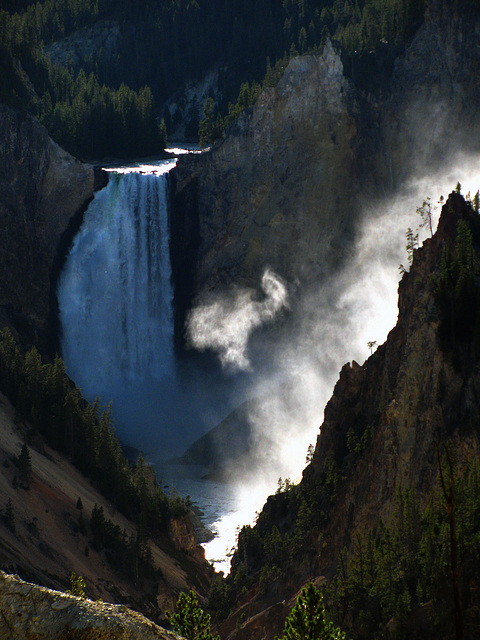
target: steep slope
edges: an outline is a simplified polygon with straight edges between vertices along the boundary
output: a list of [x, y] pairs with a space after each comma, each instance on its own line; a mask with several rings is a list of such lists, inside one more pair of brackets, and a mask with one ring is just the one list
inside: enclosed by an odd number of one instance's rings
[[[225, 636], [240, 638], [274, 637], [289, 609], [278, 602], [292, 599], [307, 580], [346, 574], [348, 561], [356, 572], [362, 571], [356, 551], [369, 556], [368, 541], [381, 546], [389, 527], [393, 527], [389, 544], [394, 545], [395, 529], [404, 527], [398, 519], [399, 503], [415, 503], [414, 529], [420, 526], [423, 513], [432, 496], [440, 492], [438, 450], [446, 442], [458, 473], [479, 458], [480, 446], [478, 427], [480, 416], [480, 375], [478, 341], [479, 291], [477, 278], [480, 250], [480, 217], [459, 193], [452, 193], [444, 207], [436, 234], [415, 252], [410, 272], [405, 273], [399, 286], [399, 320], [386, 341], [362, 366], [354, 362], [344, 366], [325, 412], [312, 461], [304, 472], [301, 484], [269, 498], [254, 528], [243, 529], [226, 586], [237, 593], [242, 584], [251, 589], [238, 598], [235, 612], [221, 627]], [[462, 550], [462, 594], [466, 604], [467, 637], [474, 637], [479, 623], [475, 610], [478, 593], [474, 576], [478, 568], [478, 550], [465, 541], [471, 526], [472, 536], [478, 535], [478, 509], [468, 518], [470, 525], [461, 524], [463, 510], [458, 511], [459, 545]], [[442, 574], [445, 584], [442, 597], [430, 611], [419, 609], [427, 630], [416, 629], [413, 617], [408, 637], [450, 636], [452, 623], [448, 552]], [[363, 604], [363, 624], [357, 606], [344, 594], [343, 624], [360, 638], [372, 631], [367, 623], [380, 604]], [[439, 522], [430, 532], [438, 545], [449, 526]], [[461, 493], [468, 484], [465, 476], [456, 489], [456, 505], [464, 503]], [[417, 596], [410, 592], [406, 614], [413, 616]], [[419, 568], [424, 561], [425, 547], [414, 556]], [[390, 637], [387, 627], [377, 628], [381, 637]], [[353, 593], [354, 578], [345, 578]], [[391, 584], [403, 578], [390, 576]]]
[[[132, 541], [138, 532], [135, 524], [122, 515], [71, 463], [68, 459], [48, 446], [38, 434], [33, 436], [27, 425], [23, 423], [4, 395], [0, 395], [0, 488], [3, 518], [0, 522], [0, 566], [3, 570], [20, 574], [24, 578], [49, 587], [63, 590], [70, 587], [69, 579], [72, 571], [85, 578], [87, 596], [128, 605], [158, 621], [164, 617], [165, 610], [172, 610], [178, 593], [194, 586], [201, 592], [207, 591], [211, 577], [211, 569], [205, 561], [203, 551], [197, 544], [190, 520], [186, 517], [170, 520], [170, 539], [149, 541], [156, 577], [133, 579], [121, 571], [121, 567], [113, 568], [110, 553], [97, 547], [91, 523], [92, 512], [95, 506], [103, 508], [104, 515]], [[17, 461], [26, 438], [31, 439], [30, 448], [33, 475], [28, 490], [23, 485]], [[15, 525], [13, 532], [6, 518], [6, 504], [9, 499], [12, 503]], [[82, 506], [81, 511], [77, 505], [79, 498]]]

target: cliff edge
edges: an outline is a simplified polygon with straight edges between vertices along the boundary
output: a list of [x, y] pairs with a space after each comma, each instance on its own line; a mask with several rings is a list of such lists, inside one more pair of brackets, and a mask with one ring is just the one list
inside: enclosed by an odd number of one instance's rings
[[[462, 576], [456, 580], [465, 609], [462, 619], [468, 631], [463, 637], [474, 638], [479, 625], [477, 607], [478, 546], [475, 541], [480, 525], [476, 484], [479, 469], [480, 375], [480, 292], [478, 281], [480, 247], [480, 215], [458, 192], [453, 192], [444, 205], [436, 234], [413, 252], [413, 263], [399, 284], [398, 322], [384, 343], [363, 365], [353, 362], [344, 366], [326, 409], [313, 456], [299, 485], [285, 487], [268, 499], [254, 529], [243, 528], [226, 585], [238, 583], [248, 587], [238, 598], [234, 613], [221, 626], [222, 635], [239, 640], [269, 637], [281, 631], [289, 606], [278, 607], [278, 601], [289, 603], [307, 581], [320, 579], [333, 585], [328, 597], [337, 607], [338, 623], [356, 638], [367, 638], [377, 628], [378, 637], [445, 638], [452, 637], [451, 566]], [[450, 500], [454, 500], [459, 561], [453, 559], [445, 514]], [[402, 598], [409, 598], [402, 614], [398, 608]], [[443, 466], [445, 490], [442, 495], [440, 472]], [[270, 619], [274, 609], [278, 611], [273, 623]]]

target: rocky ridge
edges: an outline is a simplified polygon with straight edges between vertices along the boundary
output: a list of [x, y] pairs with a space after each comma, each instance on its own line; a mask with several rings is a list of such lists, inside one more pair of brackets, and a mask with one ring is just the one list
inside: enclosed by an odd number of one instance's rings
[[34, 640], [154, 640], [177, 640], [178, 636], [156, 625], [142, 615], [122, 605], [114, 605], [93, 601], [41, 587], [21, 580], [17, 577], [0, 572], [0, 637], [12, 640], [23, 640], [27, 638]]
[[[480, 377], [478, 350], [468, 336], [460, 337], [453, 350], [443, 342], [441, 335], [442, 318], [435, 293], [445, 248], [454, 249], [459, 220], [467, 222], [472, 231], [475, 250], [479, 252], [480, 222], [478, 215], [459, 193], [452, 193], [444, 206], [436, 234], [415, 251], [412, 265], [399, 284], [399, 314], [397, 323], [385, 342], [362, 366], [355, 362], [345, 364], [326, 409], [312, 460], [305, 470], [300, 487], [315, 496], [315, 509], [325, 511], [324, 524], [303, 531], [303, 544], [281, 568], [281, 573], [263, 590], [257, 586], [241, 598], [236, 611], [221, 627], [223, 636], [239, 639], [271, 637], [283, 628], [283, 620], [289, 609], [279, 612], [274, 628], [265, 622], [279, 600], [290, 600], [307, 581], [333, 575], [337, 569], [341, 551], [375, 531], [381, 521], [388, 525], [391, 521], [400, 490], [412, 489], [424, 507], [439, 487], [437, 446], [447, 442], [459, 467], [479, 455]], [[269, 497], [255, 528], [261, 537], [276, 527], [283, 534], [294, 531], [300, 517], [299, 504], [286, 493]], [[246, 541], [237, 551], [232, 562], [234, 571], [246, 563], [246, 571], [259, 575], [262, 565], [253, 545], [250, 552]], [[256, 624], [250, 627], [250, 619], [254, 615]], [[247, 621], [238, 627], [241, 615]]]

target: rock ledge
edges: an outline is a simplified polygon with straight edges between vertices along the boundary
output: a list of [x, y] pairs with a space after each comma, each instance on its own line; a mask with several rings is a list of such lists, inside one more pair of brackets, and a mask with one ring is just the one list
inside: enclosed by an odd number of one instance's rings
[[15, 576], [0, 572], [0, 637], [12, 640], [76, 640], [178, 640], [178, 636], [159, 627], [139, 613], [133, 611], [122, 605], [115, 605], [88, 600], [28, 583]]

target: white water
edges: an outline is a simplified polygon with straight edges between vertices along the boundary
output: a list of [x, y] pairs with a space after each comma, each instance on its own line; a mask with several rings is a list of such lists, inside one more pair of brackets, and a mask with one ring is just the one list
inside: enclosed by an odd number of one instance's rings
[[69, 374], [90, 401], [99, 395], [105, 403], [113, 400], [115, 409], [129, 413], [135, 412], [135, 392], [147, 383], [170, 381], [174, 375], [172, 295], [167, 202], [167, 179], [165, 173], [173, 164], [169, 163], [154, 167], [143, 166], [135, 171], [120, 169], [111, 173], [108, 185], [97, 194], [87, 210], [66, 262], [58, 287], [59, 312], [62, 329], [62, 352]]

